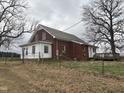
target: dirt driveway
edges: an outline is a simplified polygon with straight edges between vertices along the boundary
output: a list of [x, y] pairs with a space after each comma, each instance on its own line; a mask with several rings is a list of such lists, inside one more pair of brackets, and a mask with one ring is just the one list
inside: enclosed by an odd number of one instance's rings
[[10, 65], [0, 64], [0, 93], [40, 93], [37, 91], [35, 91], [39, 89], [35, 89], [34, 86], [33, 86], [29, 84], [28, 83], [25, 79], [23, 79], [16, 75], [17, 74], [11, 71], [11, 66]]

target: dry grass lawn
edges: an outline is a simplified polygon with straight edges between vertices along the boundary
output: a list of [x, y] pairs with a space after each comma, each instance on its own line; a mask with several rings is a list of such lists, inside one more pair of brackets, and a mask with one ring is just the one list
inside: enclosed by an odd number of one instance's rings
[[0, 93], [124, 93], [124, 79], [119, 79], [107, 77], [105, 77], [101, 75], [95, 75], [91, 73], [84, 71], [79, 70], [58, 65], [44, 64], [28, 63], [22, 64], [18, 62], [14, 63], [10, 63], [4, 64], [5, 63], [0, 63]]

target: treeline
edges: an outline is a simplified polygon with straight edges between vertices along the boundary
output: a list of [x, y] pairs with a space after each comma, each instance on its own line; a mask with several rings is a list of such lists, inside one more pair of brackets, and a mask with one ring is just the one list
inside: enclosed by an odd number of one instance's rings
[[20, 57], [20, 54], [15, 53], [11, 52], [0, 52], [0, 57]]

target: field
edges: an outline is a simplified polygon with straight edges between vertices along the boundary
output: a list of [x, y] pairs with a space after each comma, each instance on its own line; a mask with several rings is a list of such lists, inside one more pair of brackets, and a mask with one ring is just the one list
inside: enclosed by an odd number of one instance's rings
[[0, 62], [0, 93], [124, 93], [124, 63], [114, 62], [105, 62], [105, 72], [103, 76], [102, 71], [102, 62], [66, 62], [60, 61], [62, 62], [47, 62], [41, 63], [39, 64], [35, 62], [33, 63], [30, 62], [23, 64], [20, 62], [7, 62], [7, 64], [4, 64], [4, 62]]

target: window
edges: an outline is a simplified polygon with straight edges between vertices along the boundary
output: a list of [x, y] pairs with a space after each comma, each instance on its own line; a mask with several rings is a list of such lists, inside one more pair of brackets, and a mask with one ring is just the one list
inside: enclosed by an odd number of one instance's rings
[[85, 52], [85, 47], [82, 48], [83, 52]]
[[26, 48], [26, 55], [28, 55], [28, 48]]
[[66, 53], [66, 46], [64, 44], [62, 47], [62, 53]]
[[48, 46], [44, 46], [44, 53], [48, 53]]
[[22, 48], [22, 51], [25, 52], [25, 48]]
[[35, 46], [32, 46], [32, 54], [35, 54]]
[[95, 53], [96, 52], [96, 48], [93, 48], [93, 52]]
[[26, 55], [25, 54], [25, 48], [22, 48], [22, 56]]
[[42, 40], [46, 40], [46, 33], [44, 32], [42, 32]]

